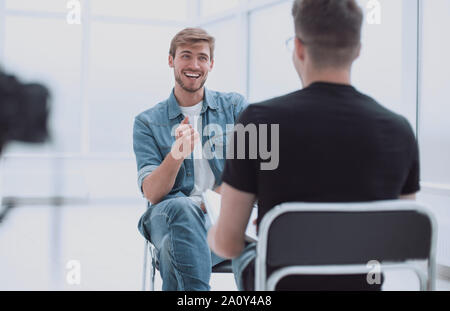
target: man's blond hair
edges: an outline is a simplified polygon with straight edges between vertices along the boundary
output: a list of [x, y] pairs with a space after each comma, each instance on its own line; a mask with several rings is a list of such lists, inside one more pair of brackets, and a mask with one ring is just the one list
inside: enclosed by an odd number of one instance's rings
[[177, 33], [171, 42], [169, 53], [175, 59], [175, 54], [178, 47], [186, 45], [192, 45], [201, 42], [205, 42], [209, 44], [210, 50], [210, 59], [214, 59], [214, 51], [215, 41], [214, 37], [210, 36], [206, 31], [200, 28], [186, 28], [181, 31]]

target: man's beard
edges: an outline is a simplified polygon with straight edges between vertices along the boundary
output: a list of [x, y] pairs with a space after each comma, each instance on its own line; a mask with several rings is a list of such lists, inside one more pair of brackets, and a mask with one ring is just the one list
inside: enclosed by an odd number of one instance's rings
[[178, 84], [179, 84], [182, 89], [188, 92], [193, 93], [197, 92], [198, 91], [203, 88], [203, 87], [206, 82], [207, 78], [207, 76], [205, 76], [199, 87], [195, 89], [190, 88], [186, 87], [182, 80], [180, 75], [176, 73], [175, 74], [175, 79]]

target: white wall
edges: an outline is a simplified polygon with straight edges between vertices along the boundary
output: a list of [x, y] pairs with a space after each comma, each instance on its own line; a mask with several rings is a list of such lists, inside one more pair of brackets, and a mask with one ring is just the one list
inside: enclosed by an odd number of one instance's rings
[[450, 41], [447, 33], [450, 28], [450, 0], [436, 0], [432, 1], [423, 1], [422, 42], [421, 82], [419, 112], [419, 141], [423, 190], [420, 198], [431, 205], [439, 221], [438, 258], [440, 263], [450, 266], [450, 151], [450, 101], [449, 97], [450, 75]]

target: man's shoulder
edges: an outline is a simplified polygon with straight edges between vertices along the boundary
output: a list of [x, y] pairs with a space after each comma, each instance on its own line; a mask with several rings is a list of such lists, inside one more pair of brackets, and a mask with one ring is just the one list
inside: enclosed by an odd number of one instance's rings
[[138, 114], [135, 119], [148, 124], [152, 124], [167, 123], [168, 121], [168, 117], [167, 110], [168, 100], [163, 100], [165, 101], [160, 102], [154, 106]]
[[208, 89], [207, 92], [208, 99], [211, 99], [215, 101], [218, 105], [225, 106], [232, 105], [236, 105], [245, 101], [245, 97], [239, 93], [235, 92], [223, 92], [211, 90]]
[[[414, 130], [411, 124], [408, 119], [404, 116], [387, 109], [389, 114], [391, 118], [391, 122], [394, 126], [395, 124], [395, 129], [400, 136], [400, 134], [408, 136], [410, 139], [415, 140], [415, 137]], [[392, 134], [392, 135], [396, 134], [395, 130]]]
[[358, 94], [366, 105], [365, 106], [359, 105], [366, 114], [370, 114], [374, 120], [383, 120], [380, 126], [389, 127], [396, 129], [402, 132], [406, 132], [410, 134], [414, 134], [412, 127], [410, 123], [406, 117], [390, 109], [379, 102], [370, 96], [362, 93], [358, 93]]
[[400, 139], [407, 139], [413, 142], [415, 139], [414, 129], [408, 119], [404, 116], [390, 109], [367, 94], [356, 92], [359, 99], [355, 108], [358, 112], [355, 116], [361, 120], [366, 120], [365, 126], [372, 127], [378, 131], [384, 131], [389, 130], [390, 136], [399, 138]]
[[302, 92], [300, 90], [280, 96], [257, 102], [253, 103], [248, 106], [243, 114], [246, 119], [250, 119], [256, 121], [260, 120], [265, 119], [265, 117], [269, 118], [274, 117], [280, 113], [285, 112], [290, 113], [289, 108], [290, 103], [297, 103], [301, 97]]
[[256, 103], [254, 104], [258, 107], [262, 107], [273, 108], [279, 107], [279, 104], [288, 103], [301, 99], [304, 94], [304, 90], [298, 90], [293, 92], [279, 96], [278, 96], [265, 100]]

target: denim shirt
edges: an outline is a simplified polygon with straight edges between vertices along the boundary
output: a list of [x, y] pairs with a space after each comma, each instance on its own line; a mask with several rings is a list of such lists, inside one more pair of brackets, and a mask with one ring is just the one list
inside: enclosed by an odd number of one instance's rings
[[[138, 177], [138, 186], [142, 193], [142, 186], [144, 179], [160, 165], [170, 151], [175, 140], [175, 130], [184, 118], [173, 91], [168, 99], [141, 113], [135, 119], [133, 133], [133, 145], [137, 163]], [[199, 132], [204, 150], [210, 150], [210, 154], [207, 158], [215, 179], [216, 187], [222, 183], [221, 177], [226, 158], [226, 143], [232, 136], [233, 127], [237, 120], [239, 115], [248, 104], [242, 95], [235, 93], [225, 93], [210, 91], [205, 88], [201, 114], [203, 133]], [[178, 173], [172, 190], [162, 200], [183, 196], [189, 196], [194, 186], [194, 163], [192, 154], [184, 160]]]

